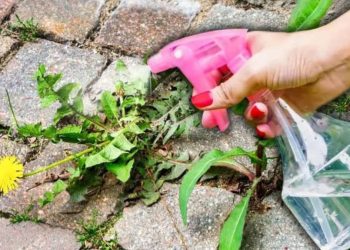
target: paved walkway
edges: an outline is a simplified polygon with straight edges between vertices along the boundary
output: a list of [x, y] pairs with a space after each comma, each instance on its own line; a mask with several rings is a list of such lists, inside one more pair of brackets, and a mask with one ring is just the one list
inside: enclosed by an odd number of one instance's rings
[[[102, 90], [112, 88], [117, 79], [134, 78], [147, 82], [150, 73], [140, 58], [146, 54], [153, 53], [168, 42], [185, 35], [214, 29], [243, 27], [255, 30], [284, 30], [294, 1], [288, 0], [248, 0], [240, 2], [225, 0], [84, 0], [64, 1], [60, 0], [0, 0], [0, 21], [4, 25], [15, 21], [16, 14], [22, 19], [34, 18], [44, 35], [34, 43], [24, 43], [10, 37], [0, 36], [0, 125], [13, 126], [5, 95], [5, 88], [9, 91], [19, 123], [40, 121], [45, 126], [53, 120], [53, 109], [40, 109], [35, 83], [31, 77], [40, 63], [44, 63], [50, 72], [60, 72], [64, 74], [63, 83], [79, 82], [85, 91], [84, 101], [90, 113], [96, 112], [96, 104]], [[177, 185], [165, 185], [161, 202], [149, 208], [140, 204], [124, 209], [124, 216], [111, 229], [114, 236], [117, 232], [119, 244], [126, 249], [216, 249], [220, 225], [231, 207], [240, 197], [220, 188], [196, 187], [190, 217], [191, 227], [185, 228], [180, 224], [176, 195], [178, 189]], [[59, 249], [80, 249], [74, 234], [80, 221], [90, 217], [94, 210], [98, 210], [97, 222], [102, 223], [115, 214], [120, 203], [121, 186], [113, 177], [107, 178], [100, 192], [81, 205], [70, 203], [68, 193], [62, 192], [53, 203], [43, 209], [36, 207], [31, 211], [31, 215], [40, 217], [45, 222], [39, 225], [29, 222], [12, 226], [6, 218], [15, 212], [23, 212], [35, 200], [51, 189], [52, 183], [46, 183], [35, 188], [35, 183], [45, 179], [44, 174], [24, 181], [21, 188], [7, 197], [0, 197], [0, 219], [0, 249]], [[315, 249], [313, 244], [279, 200], [279, 193], [269, 198], [273, 208], [266, 214], [251, 214], [246, 230], [244, 249]], [[225, 150], [235, 146], [254, 147], [255, 141], [252, 130], [238, 117], [232, 116], [233, 123], [228, 136], [213, 131], [209, 132], [201, 128], [194, 129], [188, 137], [179, 140], [175, 146], [192, 152], [211, 149], [214, 145]], [[5, 135], [0, 140], [0, 155], [16, 154], [26, 165], [26, 171], [52, 162], [63, 157], [67, 151], [72, 152], [82, 150], [80, 146], [65, 143], [45, 145], [33, 160], [31, 147], [10, 140]], [[328, 21], [350, 8], [349, 0], [336, 0], [332, 10], [327, 18]], [[117, 58], [122, 58], [131, 70], [128, 76], [118, 74], [113, 68]], [[58, 173], [63, 167], [50, 173]], [[273, 229], [278, 224], [280, 231]]]

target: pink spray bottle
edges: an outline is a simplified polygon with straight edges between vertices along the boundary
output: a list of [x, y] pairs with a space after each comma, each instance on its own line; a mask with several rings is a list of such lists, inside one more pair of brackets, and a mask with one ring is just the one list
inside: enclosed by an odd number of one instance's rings
[[[268, 123], [279, 130], [278, 145], [283, 162], [284, 181], [282, 195], [283, 200], [309, 235], [321, 249], [350, 249], [350, 186], [348, 182], [350, 178], [350, 124], [319, 113], [305, 117], [296, 112], [281, 98], [275, 98], [270, 91], [266, 90], [248, 98], [251, 102], [258, 101], [263, 102], [269, 107], [269, 119]], [[251, 56], [248, 43], [246, 38], [247, 30], [241, 29], [230, 29], [226, 30], [214, 31], [192, 36], [175, 41], [166, 46], [155, 55], [149, 59], [148, 64], [154, 74], [173, 68], [178, 68], [187, 78], [193, 86], [193, 95], [211, 90], [229, 76], [234, 75]], [[202, 125], [207, 128], [217, 127], [222, 131], [226, 130], [229, 125], [228, 111], [224, 109], [204, 111], [202, 119]]]

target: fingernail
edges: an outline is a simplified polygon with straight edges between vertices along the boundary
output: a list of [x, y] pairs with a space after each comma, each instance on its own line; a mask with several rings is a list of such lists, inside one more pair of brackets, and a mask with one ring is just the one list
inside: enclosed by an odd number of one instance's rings
[[193, 105], [197, 107], [198, 108], [202, 108], [211, 105], [213, 103], [213, 99], [210, 91], [205, 91], [207, 92], [204, 92], [192, 97], [191, 102], [192, 100]]
[[256, 127], [256, 132], [257, 136], [261, 138], [265, 138], [266, 135], [265, 132], [261, 131], [257, 128]]
[[265, 115], [265, 114], [261, 109], [260, 110], [258, 106], [260, 105], [256, 104], [252, 107], [252, 108], [250, 112], [252, 118], [255, 119], [262, 119]]

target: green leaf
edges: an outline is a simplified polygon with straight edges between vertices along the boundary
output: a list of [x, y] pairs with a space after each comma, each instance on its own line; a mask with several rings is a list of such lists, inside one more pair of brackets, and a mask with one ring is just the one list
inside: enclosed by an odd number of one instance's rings
[[242, 199], [234, 208], [228, 218], [224, 224], [220, 234], [219, 250], [239, 250], [241, 245], [243, 235], [243, 231], [245, 223], [245, 220], [247, 213], [250, 199], [252, 195], [258, 180], [255, 180], [252, 187], [248, 191], [246, 196], [242, 198]]
[[109, 144], [99, 152], [93, 155], [88, 156], [85, 163], [86, 168], [90, 168], [90, 167], [104, 163], [111, 162], [115, 160], [120, 156], [126, 152], [116, 147], [111, 143]]
[[172, 168], [171, 172], [169, 174], [162, 178], [163, 179], [166, 181], [169, 181], [177, 179], [183, 175], [187, 169], [184, 165], [176, 165], [176, 166]]
[[55, 198], [58, 195], [65, 190], [66, 190], [67, 186], [67, 184], [61, 180], [57, 180], [54, 184], [52, 188], [52, 191], [45, 192], [43, 197], [38, 200], [39, 205], [42, 207], [52, 202]]
[[55, 102], [58, 100], [58, 99], [57, 95], [51, 94], [53, 95], [47, 95], [41, 98], [40, 100], [41, 102], [41, 106], [44, 108], [46, 108], [50, 106]]
[[120, 181], [124, 182], [124, 183], [128, 181], [130, 177], [130, 173], [134, 163], [134, 160], [132, 160], [128, 162], [127, 163], [122, 161], [117, 162], [113, 163], [108, 163], [106, 167], [108, 171], [113, 173]]
[[249, 152], [242, 149], [242, 148], [237, 147], [225, 153], [219, 150], [215, 149], [206, 154], [198, 161], [193, 164], [191, 168], [184, 177], [180, 187], [179, 197], [180, 209], [182, 218], [184, 224], [187, 224], [187, 204], [190, 196], [197, 182], [209, 169], [215, 162], [231, 157], [244, 156], [249, 157], [253, 161], [257, 162], [261, 160], [257, 157], [256, 158], [255, 152]]
[[109, 91], [104, 91], [101, 97], [101, 104], [104, 112], [108, 119], [113, 120], [117, 120], [118, 118], [118, 113], [116, 100]]
[[28, 124], [21, 126], [18, 128], [18, 132], [21, 136], [28, 137], [37, 137], [41, 136], [42, 127], [40, 123], [36, 123], [38, 124]]
[[114, 138], [111, 143], [115, 146], [121, 149], [126, 151], [130, 151], [131, 149], [135, 147], [135, 145], [130, 142], [125, 136], [123, 133], [119, 132], [117, 132], [112, 135]]
[[120, 59], [118, 59], [117, 61], [116, 59], [115, 68], [117, 71], [123, 71], [127, 69], [126, 65], [125, 65], [124, 61], [123, 61]]
[[167, 132], [167, 133], [163, 140], [163, 144], [164, 144], [174, 135], [177, 130], [179, 126], [179, 124], [173, 124]]
[[214, 163], [221, 157], [223, 153], [218, 150], [213, 150], [208, 153], [201, 159], [193, 164], [190, 170], [184, 177], [180, 187], [179, 199], [180, 205], [180, 209], [183, 222], [187, 225], [187, 204], [191, 194], [197, 182], [200, 178], [211, 166]]
[[58, 130], [57, 133], [58, 135], [75, 134], [80, 134], [82, 132], [82, 128], [81, 126], [73, 125], [68, 125], [64, 127], [63, 128]]
[[79, 87], [79, 84], [75, 83], [69, 83], [63, 86], [56, 92], [59, 97], [65, 102], [67, 102], [69, 99], [71, 92], [75, 89]]
[[247, 98], [243, 99], [239, 104], [233, 106], [231, 109], [232, 110], [234, 114], [243, 116], [245, 111], [248, 106], [249, 102]]
[[62, 192], [67, 188], [67, 184], [63, 181], [61, 180], [57, 180], [54, 185], [52, 189], [52, 192], [56, 195], [57, 195]]
[[81, 113], [83, 113], [84, 109], [83, 99], [81, 93], [77, 93], [79, 94], [75, 97], [72, 105], [75, 110]]
[[56, 123], [60, 120], [65, 117], [73, 114], [73, 111], [67, 106], [63, 106], [65, 105], [61, 106], [59, 109], [58, 108], [54, 117], [54, 123]]
[[142, 192], [142, 194], [144, 198], [142, 198], [142, 200], [146, 206], [149, 206], [157, 202], [160, 198], [160, 193], [158, 192]]
[[298, 0], [295, 8], [292, 13], [288, 26], [288, 32], [303, 30], [311, 29], [315, 28], [319, 26], [321, 21], [327, 12], [331, 5], [333, 1], [331, 0]]

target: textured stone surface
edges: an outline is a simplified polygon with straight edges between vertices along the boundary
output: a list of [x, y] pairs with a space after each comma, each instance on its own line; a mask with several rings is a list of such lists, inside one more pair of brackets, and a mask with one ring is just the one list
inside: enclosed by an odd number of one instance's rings
[[0, 22], [8, 15], [9, 15], [12, 8], [16, 2], [18, 0], [1, 0], [0, 3]]
[[[15, 13], [23, 20], [33, 18], [39, 25], [40, 29], [46, 33], [51, 34], [62, 40], [74, 40], [83, 41], [86, 36], [93, 28], [97, 26], [100, 13], [105, 0], [76, 0], [72, 1], [66, 0], [53, 0], [49, 1], [41, 0], [24, 0], [19, 6]], [[13, 21], [14, 17], [12, 17]]]
[[216, 4], [210, 11], [207, 16], [199, 26], [194, 28], [195, 33], [196, 32], [228, 28], [247, 28], [250, 30], [269, 30], [273, 31], [282, 30], [286, 27], [289, 15], [281, 14], [269, 10], [251, 9], [246, 10], [233, 7], [229, 6], [225, 6], [221, 4]]
[[[38, 186], [36, 185], [45, 181], [44, 180], [52, 175], [57, 175], [61, 174], [64, 168], [71, 165], [68, 163], [49, 171], [35, 175], [29, 178], [23, 180], [19, 186], [19, 188], [11, 192], [6, 196], [0, 196], [0, 211], [10, 213], [14, 211], [23, 212], [33, 203], [36, 203], [37, 199], [41, 197], [47, 191], [51, 190], [53, 183], [49, 182], [44, 183]], [[66, 156], [67, 152], [73, 153], [81, 150], [83, 148], [81, 146], [74, 144], [63, 143], [59, 144], [52, 144], [50, 143], [40, 154], [35, 160], [30, 162], [25, 165], [25, 172], [27, 173], [39, 167], [46, 166], [58, 160], [62, 159]], [[33, 213], [36, 213], [38, 208], [33, 209]]]
[[28, 146], [21, 144], [15, 142], [7, 139], [1, 138], [0, 139], [0, 157], [14, 155], [12, 156], [16, 156], [21, 162], [25, 162], [26, 157], [30, 151], [30, 149]]
[[87, 93], [84, 97], [84, 101], [85, 109], [87, 113], [96, 113], [97, 108], [97, 104], [100, 99], [101, 94], [106, 90], [113, 92], [115, 91], [115, 86], [116, 82], [121, 81], [125, 83], [129, 83], [138, 82], [146, 86], [149, 84], [150, 71], [148, 66], [143, 63], [141, 59], [137, 58], [127, 57], [122, 57], [117, 60], [122, 60], [125, 64], [127, 68], [126, 69], [117, 71], [116, 68], [116, 61], [112, 62], [102, 74], [98, 81], [97, 81], [87, 88]]
[[283, 204], [279, 193], [276, 192], [265, 199], [263, 203], [267, 207], [271, 207], [268, 211], [262, 214], [254, 213], [248, 213], [247, 223], [245, 227], [244, 238], [242, 246], [242, 250], [246, 250], [257, 249], [261, 250], [282, 249], [301, 249], [314, 250], [318, 249], [291, 213], [287, 207]]
[[6, 56], [15, 45], [17, 42], [16, 40], [10, 37], [4, 36], [0, 36], [0, 62], [2, 58]]
[[6, 66], [0, 74], [0, 124], [11, 125], [10, 119], [11, 115], [9, 111], [5, 90], [6, 88], [9, 92], [16, 116], [20, 123], [32, 123], [41, 122], [44, 126], [51, 123], [57, 104], [50, 108], [42, 109], [40, 103], [36, 88], [36, 83], [32, 78], [40, 63], [45, 64], [49, 73], [58, 72], [62, 72], [64, 76], [60, 83], [61, 87], [64, 83], [75, 82], [80, 83], [84, 88], [98, 77], [106, 63], [106, 59], [102, 56], [93, 52], [43, 40], [41, 40], [37, 43], [28, 43], [23, 46], [16, 55]]
[[326, 17], [322, 23], [327, 23], [335, 19], [347, 11], [350, 10], [350, 1], [346, 0], [334, 0], [331, 8], [328, 12], [326, 16]]
[[199, 10], [199, 3], [192, 0], [185, 0], [181, 1], [173, 0], [168, 1], [152, 0], [123, 0], [117, 9], [115, 10], [102, 28], [100, 33], [96, 40], [96, 42], [104, 46], [110, 46], [114, 48], [122, 50], [129, 54], [134, 53], [142, 54], [156, 50], [170, 41], [183, 35], [189, 26], [192, 19]]
[[23, 249], [28, 250], [39, 250], [43, 249], [58, 250], [76, 250], [80, 249], [80, 244], [76, 240], [74, 233], [71, 231], [59, 228], [53, 228], [47, 225], [39, 224], [35, 224], [31, 222], [25, 222], [18, 224], [12, 224], [6, 219], [0, 218], [0, 228], [1, 232], [0, 237], [0, 249], [13, 250]]
[[[67, 192], [63, 192], [50, 204], [42, 208], [38, 207], [37, 200], [42, 197], [45, 192], [52, 190], [53, 182], [45, 182], [45, 179], [64, 173], [64, 169], [72, 165], [70, 162], [50, 171], [36, 175], [22, 181], [19, 189], [12, 192], [7, 196], [0, 196], [0, 211], [8, 213], [23, 212], [31, 205], [35, 205], [30, 212], [31, 216], [36, 216], [42, 219], [48, 224], [73, 229], [79, 228], [79, 224], [84, 220], [91, 218], [93, 214], [97, 212], [96, 217], [97, 223], [101, 223], [107, 220], [108, 216], [114, 213], [119, 201], [119, 195], [121, 192], [121, 186], [117, 184], [116, 178], [112, 176], [105, 180], [104, 184], [101, 188], [100, 192], [90, 197], [87, 201], [80, 203], [75, 203], [71, 201]], [[27, 172], [41, 166], [46, 166], [49, 164], [62, 159], [69, 153], [81, 151], [84, 147], [80, 145], [64, 143], [58, 144], [49, 144], [38, 157], [37, 159], [25, 165], [25, 171]], [[43, 184], [37, 186], [38, 182]]]
[[186, 228], [182, 223], [178, 206], [178, 185], [167, 184], [162, 189], [163, 195], [161, 201], [150, 207], [139, 204], [124, 209], [123, 216], [116, 224], [114, 228], [117, 232], [118, 238], [118, 242], [123, 248], [132, 250], [141, 249], [204, 249], [208, 250], [213, 249], [217, 249], [219, 232], [221, 225], [232, 208], [234, 200], [238, 198], [231, 193], [221, 189], [206, 187], [196, 187], [190, 199], [188, 213], [189, 223]]
[[192, 157], [196, 156], [201, 152], [207, 152], [215, 148], [220, 149], [226, 151], [238, 146], [243, 148], [247, 150], [253, 150], [256, 148], [255, 144], [256, 140], [254, 129], [246, 123], [244, 119], [240, 116], [230, 114], [230, 127], [224, 133], [220, 132], [216, 129], [207, 129], [202, 127], [201, 125], [197, 127], [190, 130], [189, 133], [174, 141], [173, 147], [175, 151], [180, 152], [185, 151], [189, 152]]

